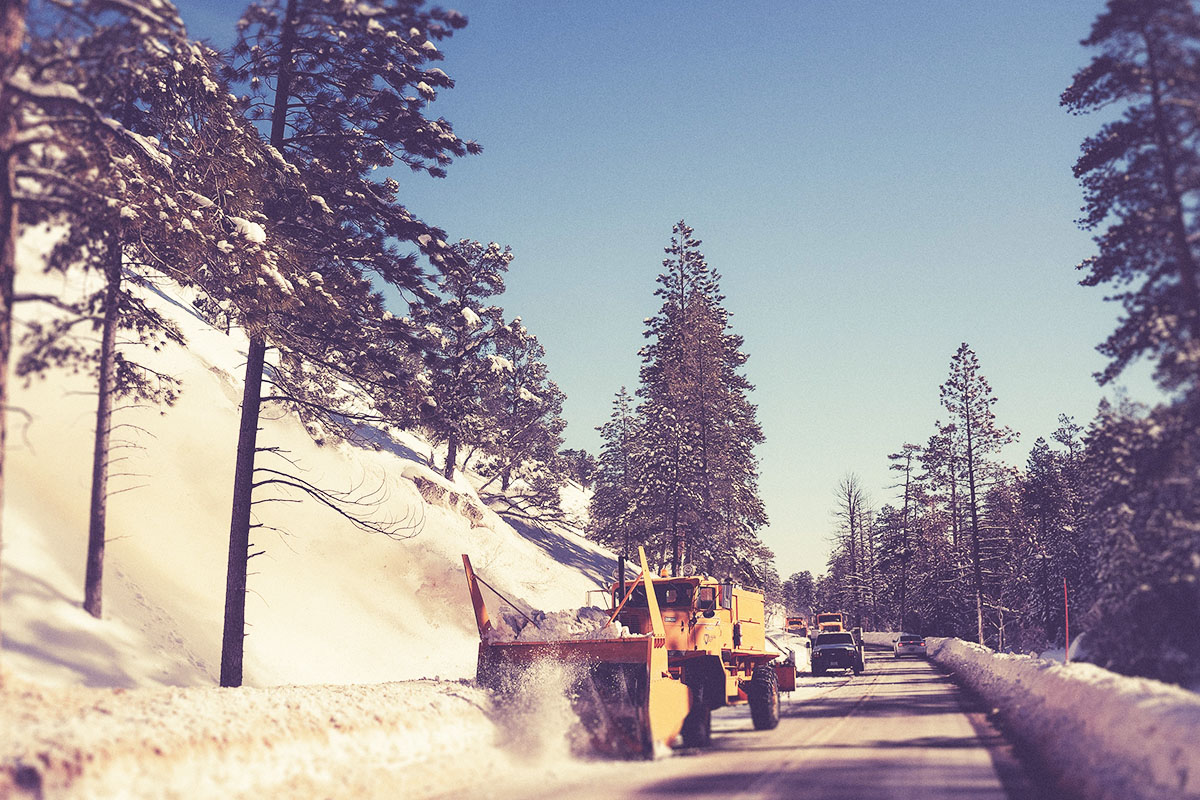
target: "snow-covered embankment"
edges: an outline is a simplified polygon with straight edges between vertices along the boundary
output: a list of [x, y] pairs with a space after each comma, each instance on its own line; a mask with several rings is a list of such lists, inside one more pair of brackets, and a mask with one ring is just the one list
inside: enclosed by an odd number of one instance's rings
[[[1159, 681], [1122, 676], [1089, 663], [1063, 664], [1030, 656], [999, 654], [981, 646], [956, 639], [929, 638], [929, 656], [948, 669], [997, 710], [1006, 729], [1032, 747], [1065, 788], [1098, 800], [1160, 800], [1164, 798], [1200, 798], [1200, 695]], [[876, 634], [878, 643], [890, 643], [892, 634]]]
[[472, 769], [493, 769], [506, 755], [497, 745], [506, 738], [493, 713], [487, 693], [459, 682], [414, 681], [365, 686], [323, 686], [226, 689], [192, 688], [115, 690], [34, 686], [9, 680], [0, 695], [5, 706], [0, 715], [0, 796], [18, 798], [191, 797], [417, 797], [454, 787], [454, 772], [446, 766], [471, 752]]

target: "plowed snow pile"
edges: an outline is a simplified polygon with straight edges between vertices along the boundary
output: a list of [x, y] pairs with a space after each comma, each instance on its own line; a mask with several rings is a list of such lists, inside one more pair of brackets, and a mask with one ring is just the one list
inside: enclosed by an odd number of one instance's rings
[[[1045, 767], [1054, 772], [1062, 785], [1084, 797], [1100, 800], [1160, 800], [1164, 798], [1200, 798], [1200, 696], [1193, 692], [1153, 680], [1123, 676], [1088, 663], [1063, 664], [1031, 656], [999, 653], [978, 645], [955, 639], [928, 638], [929, 655], [998, 709], [1001, 725], [1036, 749]], [[893, 634], [868, 634], [868, 642], [890, 645]]]
[[495, 746], [505, 738], [493, 719], [489, 694], [471, 686], [453, 682], [416, 681], [368, 686], [323, 686], [226, 689], [179, 689], [113, 690], [42, 687], [10, 680], [0, 694], [0, 797], [59, 798], [137, 797], [185, 798], [338, 797], [373, 798], [414, 797], [455, 788], [455, 775], [445, 767], [464, 752], [471, 752], [473, 769], [509, 769], [507, 753]]

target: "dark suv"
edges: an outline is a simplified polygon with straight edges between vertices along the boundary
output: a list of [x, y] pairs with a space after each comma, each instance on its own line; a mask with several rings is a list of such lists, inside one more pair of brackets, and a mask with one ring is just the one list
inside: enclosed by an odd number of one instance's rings
[[814, 641], [812, 657], [812, 675], [821, 675], [830, 669], [851, 669], [856, 674], [861, 674], [864, 669], [864, 654], [862, 646], [850, 632], [830, 632], [819, 634]]

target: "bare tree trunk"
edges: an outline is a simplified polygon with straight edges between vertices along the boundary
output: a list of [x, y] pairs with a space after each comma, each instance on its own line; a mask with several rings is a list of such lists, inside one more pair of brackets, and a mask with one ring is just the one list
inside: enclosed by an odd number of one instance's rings
[[[220, 682], [220, 686], [233, 687], [242, 685], [245, 626], [245, 602], [250, 520], [254, 486], [254, 469], [266, 343], [264, 333], [252, 333], [249, 344], [235, 468], [227, 572]], [[277, 77], [272, 119], [270, 142], [278, 151], [283, 152], [287, 120], [287, 103], [294, 74], [292, 55], [296, 42], [297, 0], [288, 0], [280, 36], [280, 67]]]
[[448, 480], [452, 480], [456, 466], [458, 447], [458, 438], [455, 434], [451, 433], [448, 438], [447, 443], [447, 453], [443, 473], [444, 477]]
[[116, 384], [115, 365], [116, 336], [120, 314], [121, 290], [122, 249], [119, 237], [114, 235], [111, 243], [106, 273], [107, 288], [105, 298], [99, 369], [98, 396], [94, 442], [90, 506], [83, 607], [92, 616], [100, 619], [102, 612], [103, 573], [106, 533], [108, 467], [113, 399]]
[[978, 643], [984, 646], [983, 607], [983, 591], [979, 534], [977, 497], [971, 422], [968, 416], [966, 433], [967, 441], [967, 448], [966, 452], [972, 536], [971, 549], [974, 588], [975, 592], [977, 616], [977, 629]]
[[240, 686], [242, 681], [245, 623], [245, 602], [250, 521], [253, 492], [253, 477], [261, 396], [261, 386], [265, 356], [265, 342], [259, 334], [251, 338], [248, 353], [235, 470], [227, 574], [220, 684], [227, 687]]
[[[7, 91], [8, 79], [16, 68], [25, 29], [26, 0], [0, 0], [0, 518], [2, 518], [4, 481], [3, 461], [5, 452], [8, 366], [11, 353], [11, 321], [15, 264], [15, 245], [17, 234], [17, 209], [13, 173], [16, 120], [11, 93]], [[0, 528], [0, 549], [3, 544], [2, 526]]]

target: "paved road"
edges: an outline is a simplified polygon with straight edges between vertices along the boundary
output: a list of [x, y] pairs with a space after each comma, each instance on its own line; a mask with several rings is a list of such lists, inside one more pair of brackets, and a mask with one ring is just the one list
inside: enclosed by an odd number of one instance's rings
[[890, 650], [869, 650], [866, 672], [860, 676], [800, 677], [797, 693], [785, 696], [781, 723], [775, 731], [754, 731], [745, 706], [724, 709], [714, 716], [714, 746], [695, 752], [682, 751], [650, 763], [599, 764], [529, 777], [525, 782], [490, 786], [476, 796], [501, 798], [552, 797], [556, 800], [639, 798], [721, 798], [725, 800], [764, 800], [768, 798], [820, 798], [824, 800], [883, 800], [949, 798], [957, 800], [1019, 800], [1054, 796], [1037, 791], [1000, 734], [942, 670], [922, 659], [893, 659]]

